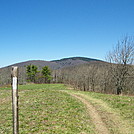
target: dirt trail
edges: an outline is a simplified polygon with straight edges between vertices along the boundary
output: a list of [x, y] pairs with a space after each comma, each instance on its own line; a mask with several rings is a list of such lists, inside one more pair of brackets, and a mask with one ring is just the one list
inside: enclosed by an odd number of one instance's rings
[[80, 95], [81, 97], [86, 99], [87, 100], [89, 101], [87, 102], [97, 103], [95, 104], [97, 108], [97, 106], [102, 110], [98, 110], [99, 114], [105, 123], [106, 123], [107, 127], [107, 129], [108, 127], [110, 131], [111, 129], [111, 133], [118, 134], [134, 134], [134, 130], [131, 125], [128, 124], [130, 123], [122, 119], [118, 112], [113, 109], [108, 106], [108, 104], [101, 100], [93, 98], [83, 94], [77, 94], [78, 96]]
[[129, 124], [123, 120], [122, 119], [116, 112], [107, 105], [104, 101], [97, 99], [94, 98], [81, 93], [70, 92], [68, 91], [63, 91], [78, 99], [79, 100], [83, 103], [84, 103], [87, 108], [87, 112], [89, 113], [89, 117], [90, 116], [92, 121], [95, 126], [96, 132], [98, 134], [133, 134], [132, 130], [133, 130]]
[[88, 112], [91, 118], [93, 123], [94, 123], [96, 130], [98, 134], [109, 134], [109, 132], [102, 120], [95, 108], [86, 100], [83, 98], [74, 94], [69, 94], [72, 96], [78, 99], [83, 102], [86, 106], [88, 110]]

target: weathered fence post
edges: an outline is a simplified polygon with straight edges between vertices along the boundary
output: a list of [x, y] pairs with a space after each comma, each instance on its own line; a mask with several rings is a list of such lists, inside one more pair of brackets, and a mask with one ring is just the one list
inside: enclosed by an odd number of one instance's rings
[[13, 66], [12, 69], [11, 73], [12, 83], [12, 104], [13, 118], [13, 134], [19, 134], [19, 127], [18, 112], [18, 67], [17, 66]]

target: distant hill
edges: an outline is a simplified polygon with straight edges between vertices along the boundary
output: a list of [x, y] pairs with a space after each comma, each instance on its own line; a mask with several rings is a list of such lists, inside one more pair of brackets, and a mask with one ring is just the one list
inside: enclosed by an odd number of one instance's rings
[[60, 67], [61, 68], [67, 67], [80, 65], [83, 64], [101, 64], [106, 63], [106, 62], [96, 59], [89, 58], [85, 57], [72, 57], [68, 58], [64, 58], [59, 60], [55, 60], [51, 61], [57, 63]]
[[104, 63], [106, 62], [96, 59], [95, 59], [84, 57], [71, 57], [69, 58], [65, 58], [58, 60], [47, 61], [43, 60], [31, 60], [23, 62], [13, 64], [6, 67], [3, 68], [5, 68], [13, 66], [23, 67], [27, 67], [25, 66], [32, 64], [30, 65], [35, 65], [39, 67], [40, 68], [44, 67], [45, 66], [49, 66], [52, 70], [54, 69], [58, 69], [71, 66], [76, 66], [82, 64], [91, 64], [95, 63], [97, 64]]
[[35, 65], [40, 69], [45, 66], [48, 66], [53, 70], [61, 69], [67, 67], [76, 66], [84, 64], [95, 64], [99, 65], [102, 64], [102, 65], [106, 63], [106, 62], [96, 59], [89, 58], [83, 57], [72, 57], [68, 58], [64, 58], [59, 60], [48, 61], [40, 60], [32, 60], [18, 63], [10, 65], [6, 67], [0, 68], [0, 85], [1, 85], [5, 84], [10, 83], [11, 75], [10, 77], [11, 73], [11, 66], [18, 66], [19, 68], [19, 74], [20, 80], [19, 78], [20, 83], [24, 83], [24, 82], [26, 78], [26, 66], [32, 64], [30, 65]]

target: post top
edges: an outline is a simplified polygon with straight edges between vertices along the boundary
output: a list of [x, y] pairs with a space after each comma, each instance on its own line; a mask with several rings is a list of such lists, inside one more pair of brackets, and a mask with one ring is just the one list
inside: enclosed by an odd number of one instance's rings
[[18, 66], [12, 66], [11, 76], [13, 77], [17, 77], [18, 75]]

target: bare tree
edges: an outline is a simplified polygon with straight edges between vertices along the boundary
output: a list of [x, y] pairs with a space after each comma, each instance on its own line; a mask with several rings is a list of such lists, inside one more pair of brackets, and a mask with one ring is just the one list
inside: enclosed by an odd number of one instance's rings
[[129, 76], [130, 76], [129, 71], [129, 70], [131, 66], [134, 62], [134, 39], [131, 37], [126, 36], [123, 40], [119, 41], [118, 42], [115, 48], [111, 51], [109, 53], [107, 56], [108, 62], [109, 60], [111, 64], [110, 68], [111, 67], [112, 74], [113, 78], [115, 81], [116, 92], [118, 95], [122, 93], [123, 89], [124, 91], [126, 87], [126, 81]]

